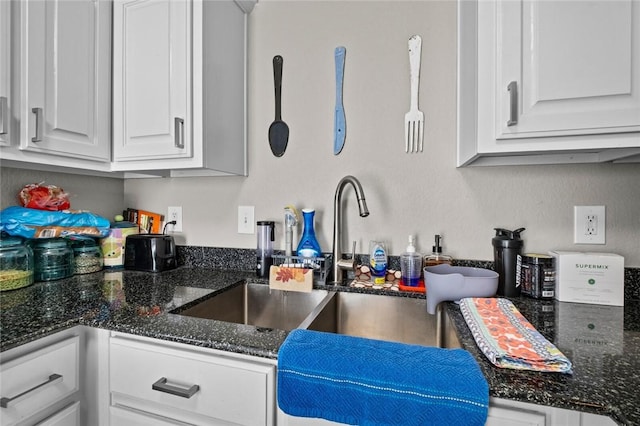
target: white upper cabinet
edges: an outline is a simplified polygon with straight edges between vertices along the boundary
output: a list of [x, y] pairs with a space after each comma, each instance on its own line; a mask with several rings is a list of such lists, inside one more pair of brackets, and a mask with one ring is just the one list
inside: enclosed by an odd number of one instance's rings
[[222, 1], [116, 0], [114, 6], [113, 101], [113, 136], [114, 170], [140, 172], [157, 170], [168, 176], [201, 175], [246, 175], [246, 22], [247, 2]]
[[185, 158], [192, 157], [192, 146], [184, 142], [190, 139], [191, 126], [185, 126], [191, 119], [189, 76], [191, 71], [189, 30], [191, 26], [191, 7], [187, 1], [133, 1], [116, 2], [114, 21], [114, 103], [116, 107], [114, 113], [114, 157], [118, 161], [149, 159]]
[[483, 1], [459, 0], [458, 90], [458, 166], [468, 165], [527, 164], [617, 161], [638, 161], [640, 154], [640, 42], [640, 3], [635, 0], [597, 1]]
[[103, 0], [24, 0], [16, 3], [19, 31], [15, 45], [19, 54], [19, 74], [15, 76], [14, 84], [19, 88], [19, 107], [18, 111], [20, 130], [19, 145], [21, 150], [105, 162], [110, 162], [110, 59], [111, 3]]
[[0, 146], [5, 146], [10, 144], [10, 109], [12, 97], [11, 94], [11, 70], [10, 66], [11, 40], [11, 25], [10, 12], [11, 10], [9, 1], [0, 1]]

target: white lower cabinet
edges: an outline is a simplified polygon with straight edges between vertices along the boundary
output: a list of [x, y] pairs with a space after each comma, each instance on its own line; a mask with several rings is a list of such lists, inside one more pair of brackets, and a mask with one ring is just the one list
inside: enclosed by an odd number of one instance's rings
[[45, 420], [37, 424], [37, 426], [61, 426], [82, 425], [80, 417], [81, 414], [80, 409], [80, 402], [75, 402], [56, 413]]
[[[495, 398], [491, 398], [486, 426], [607, 426], [616, 424], [611, 418], [582, 412], [563, 409]], [[337, 423], [322, 419], [290, 416], [278, 409], [278, 426], [322, 426], [337, 425]]]
[[615, 425], [616, 423], [609, 417], [576, 411], [509, 400], [495, 398], [491, 398], [489, 411], [486, 426], [584, 426], [597, 425], [602, 426]]
[[68, 331], [52, 335], [0, 354], [0, 377], [2, 385], [0, 389], [0, 422], [3, 426], [18, 425], [81, 425], [79, 412], [80, 380], [81, 336], [75, 331]]
[[253, 426], [275, 424], [275, 362], [226, 352], [200, 348], [192, 346], [116, 333], [110, 338], [109, 369], [110, 391], [111, 395], [110, 424], [114, 426], [125, 424], [143, 425], [152, 424], [167, 424], [222, 425], [233, 424]]
[[166, 426], [187, 425], [190, 423], [178, 422], [165, 417], [157, 416], [151, 413], [138, 411], [126, 408], [112, 406], [109, 411], [110, 413], [110, 423], [114, 425], [141, 426]]

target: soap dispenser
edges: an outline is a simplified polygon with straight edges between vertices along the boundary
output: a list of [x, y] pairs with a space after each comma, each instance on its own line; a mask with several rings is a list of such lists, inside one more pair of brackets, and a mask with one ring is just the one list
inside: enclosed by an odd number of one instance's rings
[[[303, 234], [297, 247], [297, 255], [303, 258], [315, 258], [321, 256], [322, 252], [316, 237], [314, 226], [315, 209], [302, 209], [303, 219]], [[307, 259], [302, 263], [308, 263]]]
[[435, 235], [435, 243], [432, 249], [432, 254], [425, 257], [425, 266], [433, 266], [441, 264], [452, 264], [452, 257], [444, 254], [442, 254], [442, 250], [441, 241], [442, 239], [441, 235]]
[[403, 284], [406, 286], [414, 287], [418, 286], [422, 269], [422, 255], [416, 251], [413, 241], [413, 235], [409, 235], [408, 240], [408, 245], [405, 252], [401, 253], [401, 272]]

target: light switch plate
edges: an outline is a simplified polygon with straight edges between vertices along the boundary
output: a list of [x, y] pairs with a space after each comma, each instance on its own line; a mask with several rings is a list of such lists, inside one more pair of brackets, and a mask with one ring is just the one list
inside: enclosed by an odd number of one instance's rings
[[254, 214], [255, 206], [238, 206], [238, 233], [245, 234], [254, 234]]
[[606, 223], [605, 210], [605, 206], [574, 206], [574, 244], [605, 244], [605, 227]]

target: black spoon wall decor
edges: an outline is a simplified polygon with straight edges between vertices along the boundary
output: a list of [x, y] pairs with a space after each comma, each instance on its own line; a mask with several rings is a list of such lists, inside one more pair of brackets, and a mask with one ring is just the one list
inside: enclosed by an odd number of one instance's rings
[[276, 55], [273, 59], [274, 80], [275, 92], [275, 119], [269, 128], [269, 142], [271, 150], [276, 157], [281, 157], [284, 153], [288, 143], [289, 129], [286, 123], [281, 120], [281, 97], [282, 75], [283, 59], [280, 55]]

